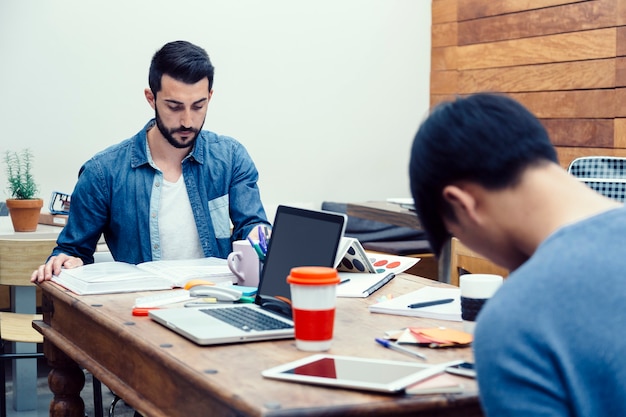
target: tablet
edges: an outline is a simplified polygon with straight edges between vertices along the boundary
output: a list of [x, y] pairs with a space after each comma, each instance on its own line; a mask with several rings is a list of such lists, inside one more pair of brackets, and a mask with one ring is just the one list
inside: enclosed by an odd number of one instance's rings
[[316, 354], [302, 359], [271, 368], [262, 372], [263, 377], [303, 383], [314, 384], [389, 393], [401, 392], [408, 386], [437, 374], [444, 372], [445, 368], [463, 361], [446, 362], [442, 364], [432, 365], [410, 362], [385, 360], [321, 354]]

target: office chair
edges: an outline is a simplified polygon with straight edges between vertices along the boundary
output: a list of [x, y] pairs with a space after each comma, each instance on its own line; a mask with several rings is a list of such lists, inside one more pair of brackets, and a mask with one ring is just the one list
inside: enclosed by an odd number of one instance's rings
[[[22, 286], [33, 286], [29, 281], [32, 271], [48, 256], [55, 245], [56, 237], [52, 237], [48, 239], [32, 239], [4, 238], [0, 239], [0, 285], [9, 287]], [[7, 408], [6, 399], [5, 363], [9, 360], [29, 359], [43, 357], [42, 353], [35, 352], [15, 353], [5, 353], [6, 342], [27, 343], [34, 343], [39, 344], [43, 343], [43, 338], [32, 326], [32, 321], [36, 319], [40, 320], [43, 316], [36, 314], [27, 314], [2, 311], [0, 317], [0, 417], [6, 417]]]
[[[28, 234], [23, 235], [0, 238], [0, 286], [16, 287], [21, 286], [32, 286], [30, 279], [31, 274], [39, 265], [45, 261], [56, 245], [56, 234], [43, 238], [30, 238]], [[32, 320], [42, 320], [42, 314], [28, 314], [0, 311], [0, 417], [6, 417], [7, 408], [6, 397], [5, 362], [9, 360], [29, 359], [43, 357], [43, 353], [36, 352], [30, 353], [5, 353], [5, 342], [30, 343], [43, 344], [43, 336], [32, 327]], [[103, 413], [100, 383], [94, 377], [94, 395], [95, 417], [102, 417]]]
[[568, 168], [568, 172], [577, 178], [588, 186], [601, 194], [618, 201], [622, 202], [626, 202], [626, 158], [607, 156], [591, 156], [578, 158], [572, 161]]
[[497, 265], [463, 245], [457, 238], [452, 238], [451, 243], [451, 259], [450, 263], [451, 285], [459, 286], [459, 276], [468, 273], [479, 274], [492, 274], [499, 275], [505, 278], [508, 276], [508, 270]]

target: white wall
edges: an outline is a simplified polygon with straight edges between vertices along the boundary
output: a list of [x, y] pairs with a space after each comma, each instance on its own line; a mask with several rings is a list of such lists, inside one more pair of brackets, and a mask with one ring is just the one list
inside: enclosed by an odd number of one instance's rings
[[[316, 207], [323, 201], [360, 201], [409, 196], [407, 168], [411, 139], [428, 108], [430, 57], [430, 1], [422, 0], [119, 0], [97, 1], [71, 0], [0, 0], [0, 152], [31, 147], [35, 155], [35, 175], [47, 205], [52, 190], [72, 192], [79, 166], [93, 154], [136, 133], [153, 114], [143, 96], [151, 55], [170, 40], [185, 39], [206, 48], [216, 68], [214, 93], [204, 128], [237, 138], [248, 148], [260, 172], [261, 195], [271, 217], [277, 203]], [[5, 169], [0, 174], [3, 198], [7, 197]]]

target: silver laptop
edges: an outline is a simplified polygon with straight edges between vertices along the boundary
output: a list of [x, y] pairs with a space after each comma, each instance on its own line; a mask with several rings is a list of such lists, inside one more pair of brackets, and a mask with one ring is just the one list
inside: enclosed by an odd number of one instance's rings
[[291, 268], [298, 266], [324, 266], [333, 267], [338, 246], [344, 232], [347, 219], [346, 214], [301, 209], [287, 206], [279, 206], [276, 213], [266, 258], [260, 280], [255, 302], [250, 304], [221, 304], [204, 307], [178, 308], [152, 310], [148, 313], [152, 319], [200, 345], [208, 345], [278, 339], [294, 337], [293, 321], [291, 317], [290, 290], [286, 280]]

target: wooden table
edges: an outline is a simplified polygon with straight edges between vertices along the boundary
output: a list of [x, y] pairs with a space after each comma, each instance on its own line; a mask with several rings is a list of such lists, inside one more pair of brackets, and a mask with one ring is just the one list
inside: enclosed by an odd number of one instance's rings
[[[467, 392], [460, 394], [414, 396], [377, 394], [264, 379], [261, 375], [262, 370], [310, 355], [296, 349], [294, 340], [271, 341], [206, 347], [200, 347], [145, 317], [133, 317], [130, 310], [135, 298], [146, 293], [82, 296], [77, 296], [50, 282], [41, 284], [44, 297], [44, 321], [33, 324], [45, 336], [44, 351], [52, 368], [49, 378], [50, 388], [55, 395], [50, 408], [52, 416], [83, 417], [83, 403], [79, 396], [85, 379], [80, 367], [84, 367], [145, 416], [301, 416], [388, 416], [392, 415], [417, 416], [481, 416], [475, 381], [468, 379]], [[366, 307], [383, 294], [400, 295], [427, 285], [446, 285], [430, 280], [402, 273], [371, 297], [364, 299], [338, 298], [334, 342], [329, 353], [342, 355], [410, 361], [415, 359], [377, 345], [373, 338], [383, 336], [385, 331], [410, 326], [444, 326], [461, 329], [462, 323], [369, 313]], [[472, 360], [471, 348], [423, 350], [431, 364], [457, 359]]]
[[[352, 203], [347, 203], [346, 215], [391, 224], [397, 226], [408, 227], [416, 229], [422, 229], [421, 224], [415, 212], [411, 210], [403, 208], [397, 204], [382, 201], [372, 201], [374, 202]], [[438, 259], [438, 281], [446, 283], [450, 283], [451, 277], [450, 265], [451, 259], [451, 244], [449, 240], [444, 246]]]

